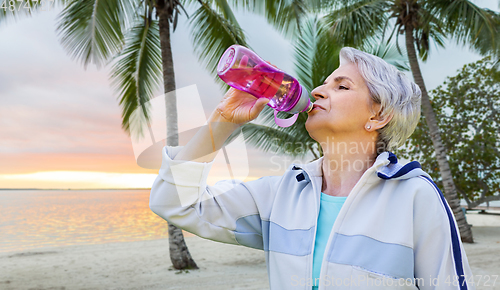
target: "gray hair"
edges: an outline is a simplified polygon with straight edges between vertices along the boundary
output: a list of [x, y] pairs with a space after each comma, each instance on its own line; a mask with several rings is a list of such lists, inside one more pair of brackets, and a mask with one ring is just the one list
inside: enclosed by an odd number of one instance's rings
[[350, 47], [343, 47], [340, 52], [340, 65], [347, 62], [356, 64], [359, 71], [364, 79], [369, 90], [372, 101], [381, 105], [379, 115], [384, 118], [393, 115], [392, 119], [382, 128], [378, 130], [379, 134], [377, 142], [377, 150], [392, 150], [402, 146], [408, 137], [412, 134], [416, 127], [420, 118], [421, 106], [421, 91], [419, 87], [395, 67], [378, 57], [358, 50]]

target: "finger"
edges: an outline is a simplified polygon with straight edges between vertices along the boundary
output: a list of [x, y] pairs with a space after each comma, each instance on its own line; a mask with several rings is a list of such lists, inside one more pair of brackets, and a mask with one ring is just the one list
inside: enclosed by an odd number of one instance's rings
[[261, 98], [257, 100], [252, 108], [251, 107], [250, 114], [252, 119], [256, 118], [268, 103], [269, 103], [270, 99], [265, 98]]
[[221, 101], [222, 102], [223, 102], [227, 99], [231, 97], [236, 91], [236, 89], [232, 87], [228, 87], [230, 88], [226, 91], [226, 93], [223, 97]]
[[276, 68], [279, 68], [277, 66], [268, 61], [266, 61], [267, 63]]
[[241, 59], [239, 66], [240, 68], [245, 67], [247, 66], [249, 58], [247, 57], [249, 56], [244, 55]]

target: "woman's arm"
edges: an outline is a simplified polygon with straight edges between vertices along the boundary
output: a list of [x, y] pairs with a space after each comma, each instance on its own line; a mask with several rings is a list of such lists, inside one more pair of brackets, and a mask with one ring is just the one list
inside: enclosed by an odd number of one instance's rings
[[254, 181], [246, 182], [222, 181], [212, 186], [208, 186], [206, 180], [216, 153], [231, 133], [242, 124], [256, 118], [268, 101], [267, 99], [258, 99], [251, 95], [231, 88], [216, 109], [209, 118], [208, 125], [199, 130], [195, 136], [183, 147], [175, 147], [165, 146], [162, 151], [162, 165], [158, 175], [151, 189], [150, 202], [151, 210], [170, 223], [204, 238], [227, 243], [239, 244], [263, 250], [262, 226], [263, 220], [268, 220], [270, 207], [273, 201], [278, 184], [281, 177], [265, 177]]
[[421, 290], [439, 290], [443, 289], [464, 290], [474, 290], [476, 287], [463, 245], [461, 241], [457, 223], [450, 208], [443, 195], [431, 180], [422, 177], [423, 181], [422, 189], [416, 197], [414, 203], [414, 249], [415, 277]]
[[254, 119], [258, 116], [265, 106], [270, 101], [265, 98], [259, 99], [245, 92], [232, 88], [230, 88], [223, 99], [209, 117], [207, 126], [203, 126], [197, 133], [177, 155], [174, 159], [179, 160], [202, 162], [213, 162], [217, 152], [222, 146], [231, 133], [241, 125]]

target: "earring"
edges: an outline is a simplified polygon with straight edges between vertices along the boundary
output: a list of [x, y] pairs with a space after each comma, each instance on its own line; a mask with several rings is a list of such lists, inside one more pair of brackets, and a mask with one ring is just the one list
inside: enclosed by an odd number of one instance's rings
[[368, 130], [372, 129], [371, 128], [371, 126], [369, 125], [365, 128]]

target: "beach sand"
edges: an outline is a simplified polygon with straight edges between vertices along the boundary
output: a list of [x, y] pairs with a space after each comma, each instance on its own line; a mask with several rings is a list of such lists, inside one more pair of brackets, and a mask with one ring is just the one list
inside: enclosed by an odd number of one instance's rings
[[224, 244], [192, 236], [185, 239], [192, 256], [201, 269], [182, 272], [172, 269], [168, 253], [168, 239], [145, 241], [47, 248], [22, 252], [0, 254], [0, 289], [142, 289], [269, 289], [264, 252], [257, 250], [235, 245]]
[[[205, 289], [269, 289], [264, 252], [239, 246], [219, 243], [193, 236], [185, 238], [189, 248], [200, 269], [181, 272], [172, 269], [168, 254], [168, 239], [158, 240], [47, 248], [20, 252], [0, 253], [0, 289]], [[489, 277], [489, 286], [484, 285], [487, 275], [500, 275], [500, 215], [467, 213], [467, 221], [472, 224], [475, 244], [463, 244], [474, 275], [482, 275], [481, 285], [477, 289], [500, 289], [500, 280], [493, 285], [494, 276]]]

